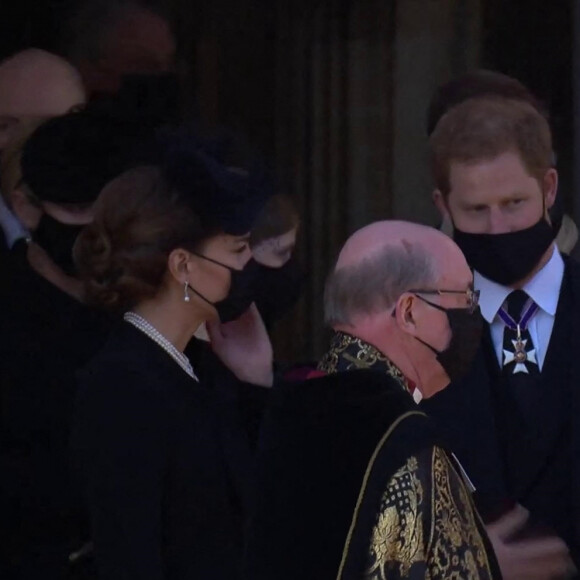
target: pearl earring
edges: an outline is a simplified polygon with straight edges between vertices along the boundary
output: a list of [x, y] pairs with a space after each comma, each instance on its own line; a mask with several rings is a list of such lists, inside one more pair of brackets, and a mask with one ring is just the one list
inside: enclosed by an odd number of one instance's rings
[[189, 285], [187, 281], [184, 284], [184, 302], [190, 302], [190, 297], [188, 293]]

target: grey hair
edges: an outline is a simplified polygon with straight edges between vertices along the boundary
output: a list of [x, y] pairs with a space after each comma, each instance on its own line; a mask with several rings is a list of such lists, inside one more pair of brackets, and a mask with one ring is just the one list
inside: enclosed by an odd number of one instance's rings
[[375, 254], [355, 265], [341, 268], [331, 273], [327, 280], [324, 295], [324, 306], [325, 322], [330, 328], [340, 324], [350, 325], [356, 315], [369, 315], [381, 312], [393, 307], [400, 296], [411, 289], [430, 288], [436, 281], [437, 277], [434, 259], [423, 246], [402, 240], [400, 245], [389, 244]]

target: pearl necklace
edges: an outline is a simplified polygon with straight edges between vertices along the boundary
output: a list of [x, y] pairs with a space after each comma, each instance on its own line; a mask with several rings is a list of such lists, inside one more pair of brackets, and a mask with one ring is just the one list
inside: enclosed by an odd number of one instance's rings
[[123, 319], [134, 326], [141, 331], [163, 349], [190, 377], [199, 382], [199, 380], [195, 374], [192, 366], [188, 358], [181, 352], [151, 324], [145, 319], [139, 315], [133, 312], [126, 312]]

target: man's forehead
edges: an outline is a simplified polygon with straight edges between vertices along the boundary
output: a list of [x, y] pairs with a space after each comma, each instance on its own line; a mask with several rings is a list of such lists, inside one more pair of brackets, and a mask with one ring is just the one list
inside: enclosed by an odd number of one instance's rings
[[449, 166], [449, 174], [451, 190], [468, 188], [472, 189], [490, 184], [501, 184], [516, 180], [536, 179], [526, 167], [520, 155], [514, 151], [507, 151], [493, 157], [470, 161], [452, 160]]

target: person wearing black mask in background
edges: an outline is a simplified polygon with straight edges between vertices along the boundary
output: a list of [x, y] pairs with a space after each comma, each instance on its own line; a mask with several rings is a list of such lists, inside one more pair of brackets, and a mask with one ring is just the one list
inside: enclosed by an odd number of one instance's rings
[[[239, 309], [237, 297], [248, 273], [250, 229], [264, 202], [260, 180], [230, 172], [184, 136], [165, 142], [164, 161], [158, 165], [134, 169], [108, 185], [96, 209], [95, 222], [83, 231], [75, 248], [75, 256], [91, 302], [124, 314], [123, 320], [103, 349], [83, 373], [75, 418], [74, 445], [85, 484], [100, 579], [234, 579], [239, 577], [252, 455], [244, 430], [243, 409], [246, 399], [263, 400], [273, 379], [271, 345], [256, 309]], [[197, 327], [207, 322], [213, 348], [222, 361], [204, 344], [190, 345]]]
[[131, 76], [148, 77], [158, 76], [167, 78], [175, 72], [176, 42], [168, 16], [158, 2], [135, 0], [83, 0], [69, 18], [65, 28], [63, 52], [81, 74], [89, 99], [115, 94], [121, 89], [126, 78]]
[[[5, 167], [10, 162], [6, 158], [10, 151], [19, 148], [28, 135], [43, 121], [67, 113], [86, 102], [84, 88], [79, 74], [65, 59], [45, 51], [34, 49], [28, 49], [17, 53], [0, 62], [0, 181], [5, 182]], [[0, 234], [0, 259], [2, 250], [7, 251], [13, 246], [16, 240], [27, 236], [26, 231], [5, 204], [6, 187], [2, 182], [0, 193]]]
[[134, 151], [138, 151], [147, 137], [136, 127], [120, 124], [84, 111], [50, 120], [35, 131], [25, 144], [18, 163], [21, 176], [8, 193], [12, 208], [31, 234], [31, 238], [17, 243], [7, 258], [6, 273], [0, 285], [0, 301], [4, 308], [0, 320], [0, 374], [1, 404], [0, 477], [1, 517], [0, 567], [3, 578], [34, 579], [58, 579], [88, 573], [87, 562], [77, 558], [87, 537], [87, 524], [69, 468], [69, 429], [75, 392], [75, 374], [101, 346], [110, 329], [108, 319], [84, 306], [82, 288], [72, 264], [72, 246], [81, 228], [93, 218], [92, 206], [104, 185], [132, 164]]
[[[176, 64], [176, 43], [169, 16], [160, 3], [140, 0], [83, 0], [68, 18], [64, 31], [62, 53], [75, 65], [82, 78], [90, 106], [97, 110], [103, 107], [109, 115], [113, 110], [119, 116], [132, 117], [147, 125], [159, 126], [179, 123], [184, 115], [183, 89], [186, 69]], [[195, 111], [187, 110], [188, 115]]]
[[300, 296], [305, 276], [294, 254], [300, 221], [298, 213], [291, 198], [283, 194], [275, 194], [269, 199], [251, 231], [250, 243], [253, 258], [259, 265], [254, 291], [254, 300], [263, 319], [268, 327], [291, 310], [298, 300]]
[[[505, 578], [539, 579], [561, 577], [556, 572], [566, 559], [566, 544], [577, 564], [580, 553], [580, 432], [578, 425], [580, 371], [577, 354], [580, 350], [577, 328], [580, 318], [580, 269], [576, 262], [561, 255], [554, 242], [556, 232], [548, 216], [557, 194], [558, 175], [553, 163], [551, 132], [546, 119], [528, 102], [491, 96], [470, 99], [450, 109], [437, 124], [431, 138], [432, 167], [436, 188], [434, 198], [439, 211], [453, 223], [453, 236], [474, 271], [474, 285], [480, 292], [481, 313], [487, 322], [479, 354], [468, 376], [422, 404], [425, 410], [436, 419], [449, 446], [454, 450], [475, 484], [479, 508], [487, 522], [495, 522], [488, 528]], [[529, 522], [525, 511], [514, 505], [519, 503], [529, 511]]]
[[[237, 295], [237, 310], [243, 312], [254, 302], [264, 322], [269, 330], [276, 321], [290, 311], [300, 297], [304, 275], [294, 255], [297, 235], [300, 222], [298, 213], [290, 197], [283, 194], [271, 194], [257, 218], [250, 235], [250, 246], [252, 253], [252, 260], [248, 269], [249, 274], [244, 281], [244, 285]], [[228, 169], [242, 176], [247, 176], [249, 172], [236, 168]], [[207, 334], [201, 327], [198, 338], [207, 339]], [[265, 188], [271, 192], [273, 187], [265, 184]]]

